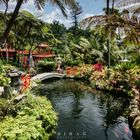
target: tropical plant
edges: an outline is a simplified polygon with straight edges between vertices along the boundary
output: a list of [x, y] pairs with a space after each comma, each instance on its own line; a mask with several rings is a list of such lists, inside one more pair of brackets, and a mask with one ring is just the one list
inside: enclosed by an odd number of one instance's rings
[[134, 66], [133, 64], [125, 63], [121, 63], [123, 64], [118, 64], [116, 67], [112, 68], [110, 68], [109, 73], [110, 71], [110, 75], [109, 79], [107, 78], [108, 70], [106, 67], [101, 71], [93, 71], [93, 72], [90, 78], [91, 84], [93, 87], [97, 87], [97, 88], [105, 90], [114, 91], [117, 93], [125, 93], [125, 95], [130, 96], [134, 96], [134, 94], [132, 90], [136, 85], [136, 81], [138, 81], [140, 77], [139, 76], [140, 70], [138, 66]]
[[10, 83], [10, 78], [6, 77], [6, 75], [4, 74], [0, 74], [0, 86], [8, 86]]
[[27, 140], [32, 139], [49, 140], [49, 137], [53, 134], [54, 134], [56, 126], [57, 126], [57, 118], [56, 114], [53, 110], [51, 103], [46, 99], [43, 97], [39, 97], [32, 95], [31, 96], [28, 92], [27, 98], [26, 98], [19, 102], [15, 104], [10, 101], [10, 103], [5, 103], [8, 104], [4, 107], [8, 108], [7, 110], [1, 108], [2, 112], [3, 111], [5, 110], [4, 118], [0, 122], [0, 139], [7, 140], [5, 139], [11, 140], [16, 139]]
[[[31, 54], [32, 49], [33, 51], [33, 47], [39, 44], [40, 44], [41, 41], [45, 40], [43, 34], [44, 36], [43, 32], [43, 28], [45, 25], [42, 21], [36, 18], [35, 16], [28, 12], [24, 10], [25, 11], [21, 11], [17, 17], [14, 24], [12, 28], [13, 33], [14, 32], [16, 38], [15, 47], [19, 42], [20, 44], [21, 45], [16, 47], [19, 47], [14, 50], [19, 50], [26, 49], [22, 47], [25, 46], [23, 47], [28, 46], [30, 47], [28, 47], [29, 53], [29, 57]], [[24, 31], [22, 29], [24, 28]], [[13, 44], [12, 41], [11, 43]], [[23, 27], [27, 27], [25, 28]]]
[[15, 69], [15, 67], [10, 65], [11, 64], [4, 64], [6, 63], [0, 60], [0, 86], [9, 86], [9, 85], [11, 81], [10, 78], [9, 79], [7, 74], [11, 71], [9, 70]]
[[76, 60], [80, 60], [85, 63], [88, 64], [92, 64], [96, 62], [94, 61], [98, 58], [102, 58], [103, 56], [102, 52], [96, 49], [95, 46], [91, 46], [94, 45], [90, 43], [88, 39], [82, 37], [80, 38], [78, 43], [74, 44], [73, 45], [71, 51], [72, 49], [73, 58]]
[[51, 32], [55, 37], [56, 38], [60, 40], [62, 40], [64, 35], [67, 31], [66, 27], [62, 24], [61, 25], [59, 21], [52, 21], [54, 22], [50, 24], [50, 30]]
[[127, 42], [134, 42], [135, 44], [139, 44], [140, 40], [139, 36], [139, 32], [140, 32], [138, 28], [139, 26], [138, 16], [139, 10], [137, 9], [132, 16], [131, 18], [129, 13], [128, 15], [128, 11], [126, 10], [121, 13], [119, 13], [117, 9], [114, 9], [114, 0], [112, 0], [112, 7], [111, 9], [109, 3], [111, 2], [110, 0], [106, 0], [106, 3], [107, 5], [105, 9], [105, 15], [101, 15], [89, 17], [82, 21], [81, 24], [81, 25], [85, 25], [85, 27], [95, 27], [99, 25], [101, 25], [104, 29], [106, 33], [107, 37], [106, 44], [107, 48], [108, 62], [108, 67], [110, 67], [110, 61], [111, 51], [110, 42], [114, 37], [117, 38], [118, 38], [118, 35], [116, 33], [116, 29], [120, 28], [121, 30], [125, 30], [126, 37]]
[[[6, 29], [5, 32], [4, 32], [0, 42], [2, 43], [6, 38], [7, 40], [7, 38], [14, 23], [16, 18], [17, 18], [17, 16], [19, 12], [21, 6], [23, 2], [24, 2], [24, 0], [18, 0], [16, 6], [12, 15], [9, 21]], [[67, 6], [71, 6], [69, 7], [73, 6], [76, 7], [76, 5], [75, 0], [64, 0], [66, 1], [60, 0], [50, 0], [51, 3], [58, 6], [61, 10], [64, 16], [67, 16], [66, 11], [64, 6], [66, 5]], [[49, 2], [45, 0], [34, 0], [35, 6], [39, 9], [40, 9], [44, 7], [46, 2]], [[25, 0], [25, 1], [26, 2], [28, 1]]]
[[78, 26], [78, 19], [79, 15], [83, 12], [82, 9], [82, 8], [77, 1], [77, 7], [72, 7], [71, 10], [70, 14], [71, 12], [71, 16], [73, 23], [73, 32], [76, 36], [77, 32], [75, 31], [77, 31], [79, 27]]
[[77, 74], [74, 76], [81, 78], [83, 78], [87, 80], [90, 78], [93, 71], [93, 66], [90, 64], [83, 64], [78, 67], [77, 68]]
[[[27, 11], [23, 10], [22, 10], [17, 17], [7, 40], [7, 43], [17, 51], [22, 50], [29, 50], [29, 54], [28, 55], [30, 56], [32, 50], [36, 49], [35, 45], [36, 46], [41, 43], [47, 41], [48, 44], [52, 44], [49, 46], [56, 44], [58, 41], [51, 32], [49, 25], [40, 20], [36, 17]], [[9, 18], [11, 14], [10, 12], [7, 16]], [[18, 65], [19, 63], [19, 52], [18, 54]], [[13, 59], [16, 60], [16, 59], [17, 58]], [[24, 27], [24, 31], [23, 29]]]
[[38, 65], [38, 70], [42, 72], [50, 72], [51, 70], [51, 72], [55, 70], [56, 66], [56, 63], [54, 61], [42, 60], [40, 61], [38, 61], [37, 67]]
[[110, 90], [109, 83], [107, 76], [108, 72], [107, 68], [106, 66], [103, 70], [102, 68], [102, 71], [93, 70], [93, 71], [89, 79], [92, 87], [94, 88], [98, 88], [104, 90], [108, 89], [109, 90]]

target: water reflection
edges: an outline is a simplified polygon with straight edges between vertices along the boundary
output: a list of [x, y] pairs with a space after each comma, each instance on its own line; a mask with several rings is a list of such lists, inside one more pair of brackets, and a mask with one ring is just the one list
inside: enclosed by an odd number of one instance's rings
[[72, 80], [60, 80], [62, 81], [57, 81], [52, 83], [48, 83], [42, 84], [37, 90], [36, 88], [36, 93], [47, 96], [52, 102], [55, 108], [55, 109], [59, 114], [59, 118], [57, 131], [56, 135], [51, 139], [54, 140], [62, 140], [60, 139], [67, 140], [72, 139], [77, 140], [81, 139], [90, 140], [134, 140], [132, 137], [132, 133], [129, 128], [125, 112], [128, 108], [128, 101], [124, 98], [122, 98], [114, 97], [107, 93], [98, 92], [91, 89], [87, 86], [81, 82], [77, 82]]

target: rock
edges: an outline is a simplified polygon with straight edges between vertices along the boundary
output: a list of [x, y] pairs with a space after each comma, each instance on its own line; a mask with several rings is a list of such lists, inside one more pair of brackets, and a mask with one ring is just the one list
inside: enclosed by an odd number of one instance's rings
[[135, 119], [138, 115], [138, 113], [134, 111], [132, 113], [131, 111], [130, 118]]
[[135, 109], [136, 107], [137, 109], [137, 104], [133, 105], [132, 105], [128, 108], [131, 110]]
[[28, 96], [24, 94], [21, 94], [15, 98], [14, 101], [14, 102], [18, 103], [16, 102], [19, 102], [26, 97]]
[[14, 89], [12, 93], [15, 95], [18, 94], [18, 91]]
[[19, 75], [19, 73], [15, 72], [17, 73], [8, 73], [8, 76], [11, 77], [18, 77]]
[[133, 127], [135, 131], [137, 137], [140, 138], [140, 116], [136, 117], [133, 123]]
[[136, 130], [137, 129], [140, 128], [140, 116], [138, 116], [134, 119], [133, 126]]
[[138, 115], [139, 111], [138, 108], [133, 108], [132, 112], [136, 112]]
[[140, 91], [135, 88], [131, 89], [135, 92], [135, 98], [132, 100], [129, 108], [131, 112], [130, 115], [129, 120], [129, 124], [133, 131], [136, 136], [136, 138], [137, 136], [139, 140], [140, 138], [140, 95], [139, 97]]

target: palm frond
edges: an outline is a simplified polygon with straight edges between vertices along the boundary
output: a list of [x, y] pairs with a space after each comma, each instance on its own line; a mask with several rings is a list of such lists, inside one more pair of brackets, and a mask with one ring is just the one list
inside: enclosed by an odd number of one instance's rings
[[45, 3], [49, 0], [34, 0], [34, 3], [36, 7], [40, 10], [45, 7]]

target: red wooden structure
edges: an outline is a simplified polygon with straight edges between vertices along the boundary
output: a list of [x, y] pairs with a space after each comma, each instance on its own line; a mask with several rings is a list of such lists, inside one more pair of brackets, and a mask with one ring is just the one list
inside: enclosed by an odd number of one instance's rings
[[[2, 57], [6, 59], [6, 53], [8, 53], [8, 56], [10, 60], [14, 60], [15, 57], [16, 59], [16, 54], [19, 54], [20, 56], [20, 63], [25, 67], [29, 66], [28, 65], [28, 61], [29, 51], [27, 50], [21, 50], [17, 51], [8, 46], [8, 48], [7, 49], [3, 48], [5, 49], [0, 49], [0, 57]], [[49, 51], [49, 46], [46, 44], [41, 44], [35, 47], [37, 48], [36, 51], [32, 51], [31, 53], [33, 57], [33, 60], [36, 62], [45, 58], [48, 58], [55, 57], [55, 55], [50, 49]]]

